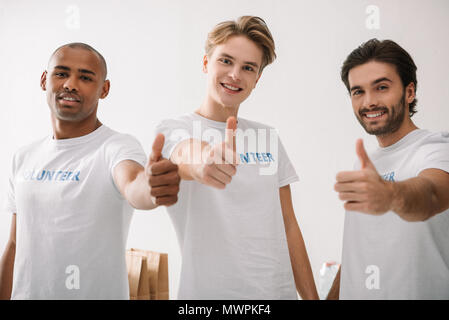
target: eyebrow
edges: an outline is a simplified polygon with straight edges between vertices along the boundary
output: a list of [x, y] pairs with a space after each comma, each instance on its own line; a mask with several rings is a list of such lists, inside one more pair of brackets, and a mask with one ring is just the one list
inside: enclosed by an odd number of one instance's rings
[[[372, 86], [384, 81], [392, 82], [392, 80], [390, 80], [390, 79], [386, 77], [382, 77], [382, 78], [377, 79], [372, 82], [371, 84]], [[361, 89], [361, 86], [357, 85], [358, 86], [354, 86], [350, 88], [350, 92], [355, 91], [353, 90]]]
[[[91, 74], [95, 76], [96, 76], [96, 73], [90, 70], [86, 69], [78, 69], [78, 72], [87, 74]], [[69, 67], [61, 65], [60, 65], [53, 67], [56, 69], [60, 69], [68, 71], [72, 70]]]
[[[244, 62], [244, 64], [252, 65], [253, 66], [257, 68], [260, 66], [257, 63], [253, 62]], [[221, 55], [221, 56], [235, 60], [235, 58], [228, 54], [224, 53], [222, 54]]]

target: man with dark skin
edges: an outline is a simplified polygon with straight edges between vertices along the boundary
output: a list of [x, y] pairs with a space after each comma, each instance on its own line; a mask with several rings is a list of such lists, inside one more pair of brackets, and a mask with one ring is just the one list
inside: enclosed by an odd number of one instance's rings
[[171, 161], [162, 158], [161, 151], [164, 144], [164, 135], [156, 136], [148, 162], [138, 141], [131, 136], [116, 132], [103, 125], [97, 117], [98, 101], [107, 97], [110, 88], [105, 60], [99, 52], [85, 43], [71, 43], [60, 47], [53, 54], [41, 78], [41, 87], [46, 93], [51, 113], [52, 135], [21, 149], [14, 155], [7, 207], [12, 214], [10, 238], [0, 262], [0, 299], [129, 299], [129, 292], [125, 258], [126, 242], [133, 209], [150, 210], [160, 205], [169, 206], [176, 203], [179, 184], [178, 168]]

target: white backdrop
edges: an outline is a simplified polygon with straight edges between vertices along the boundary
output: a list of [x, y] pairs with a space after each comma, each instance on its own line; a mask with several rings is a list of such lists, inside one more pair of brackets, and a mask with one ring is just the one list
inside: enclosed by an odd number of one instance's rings
[[[51, 132], [49, 112], [44, 93], [39, 86], [39, 79], [53, 50], [61, 44], [77, 41], [90, 44], [103, 54], [108, 64], [111, 87], [110, 95], [99, 103], [99, 117], [102, 122], [115, 130], [132, 134], [138, 138], [148, 153], [154, 136], [153, 129], [160, 120], [194, 110], [202, 102], [206, 85], [201, 66], [207, 32], [217, 23], [244, 15], [258, 15], [265, 19], [275, 39], [278, 58], [273, 65], [267, 67], [252, 95], [240, 108], [240, 116], [269, 124], [277, 128], [290, 157], [300, 177], [300, 182], [292, 185], [294, 207], [307, 247], [316, 281], [324, 261], [340, 261], [342, 245], [344, 211], [332, 187], [337, 171], [351, 169], [355, 158], [355, 138], [364, 137], [368, 150], [376, 146], [375, 139], [366, 135], [354, 117], [347, 92], [339, 77], [340, 66], [348, 53], [361, 43], [373, 37], [395, 40], [411, 54], [418, 67], [418, 113], [412, 118], [419, 127], [433, 130], [449, 130], [449, 62], [449, 0], [400, 0], [392, 1], [332, 0], [310, 1], [286, 0], [219, 0], [115, 1], [108, 0], [92, 1], [36, 1], [0, 0], [0, 135], [2, 139], [0, 162], [0, 196], [5, 196], [11, 157], [17, 148]], [[138, 212], [134, 215], [127, 246], [169, 252], [170, 298], [176, 298], [181, 259], [175, 233], [163, 207], [149, 212]], [[11, 217], [3, 213], [0, 217], [0, 249], [2, 253], [8, 237]]]

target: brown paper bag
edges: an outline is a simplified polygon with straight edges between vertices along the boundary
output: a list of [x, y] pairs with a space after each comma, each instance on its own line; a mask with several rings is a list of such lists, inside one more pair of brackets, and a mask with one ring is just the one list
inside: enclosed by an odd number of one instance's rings
[[152, 251], [130, 248], [132, 249], [126, 251], [126, 257], [131, 300], [169, 300], [168, 268], [168, 255], [165, 253], [160, 253]]

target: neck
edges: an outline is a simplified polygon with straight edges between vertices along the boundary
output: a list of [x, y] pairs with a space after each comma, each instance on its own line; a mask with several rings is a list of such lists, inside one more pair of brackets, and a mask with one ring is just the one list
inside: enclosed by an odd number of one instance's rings
[[386, 147], [390, 146], [394, 144], [400, 140], [412, 131], [419, 128], [410, 120], [412, 119], [408, 118], [407, 118], [399, 129], [395, 132], [376, 136], [377, 139], [380, 147]]
[[237, 117], [239, 106], [225, 106], [216, 102], [208, 96], [199, 108], [195, 112], [200, 115], [208, 119], [216, 121], [225, 122], [231, 116]]
[[103, 124], [97, 119], [96, 115], [90, 119], [88, 118], [84, 120], [78, 122], [72, 121], [67, 121], [58, 119], [52, 114], [51, 121], [52, 119], [53, 135], [54, 139], [66, 139], [80, 137], [88, 134], [94, 131]]

